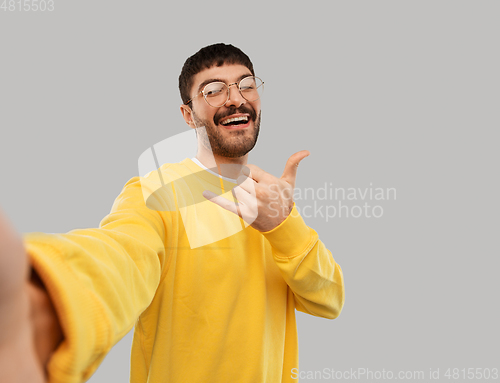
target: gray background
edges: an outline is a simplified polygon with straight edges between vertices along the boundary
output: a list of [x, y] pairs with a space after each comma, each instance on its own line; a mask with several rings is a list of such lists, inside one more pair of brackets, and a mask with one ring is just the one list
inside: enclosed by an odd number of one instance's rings
[[[257, 74], [266, 81], [261, 135], [249, 161], [279, 177], [289, 156], [302, 148], [312, 151], [299, 167], [297, 187], [319, 187], [332, 183], [333, 187], [396, 187], [396, 201], [381, 201], [385, 214], [380, 218], [306, 218], [306, 222], [317, 231], [343, 269], [346, 283], [346, 304], [340, 318], [331, 321], [298, 313], [301, 370], [368, 368], [372, 370], [414, 371], [440, 368], [442, 381], [446, 368], [499, 368], [498, 246], [498, 135], [500, 3], [493, 1], [378, 1], [281, 3], [235, 2], [95, 1], [56, 1], [54, 12], [0, 12], [0, 157], [1, 175], [0, 204], [19, 231], [65, 232], [76, 228], [95, 227], [108, 212], [125, 182], [137, 173], [137, 158], [147, 147], [187, 129], [179, 111], [177, 79], [184, 60], [204, 45], [222, 41], [241, 47], [253, 60]], [[115, 347], [89, 382], [128, 382], [130, 333]], [[303, 199], [298, 206], [313, 203]]]

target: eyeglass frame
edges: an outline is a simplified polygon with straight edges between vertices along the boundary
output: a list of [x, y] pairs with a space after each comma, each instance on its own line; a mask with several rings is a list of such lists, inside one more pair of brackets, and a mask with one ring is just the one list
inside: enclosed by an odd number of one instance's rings
[[[264, 81], [260, 78], [252, 75], [253, 76], [249, 76], [245, 77], [238, 82], [233, 83], [229, 84], [229, 85], [224, 82], [220, 81], [214, 81], [207, 84], [203, 87], [203, 89], [194, 96], [188, 101], [183, 105], [187, 105], [199, 95], [203, 93], [203, 97], [205, 101], [209, 106], [214, 107], [221, 107], [225, 105], [229, 100], [230, 96], [230, 87], [237, 84], [238, 88], [238, 90], [243, 98], [248, 101], [251, 102], [257, 101], [260, 97], [256, 99], [251, 101], [246, 99], [244, 95], [241, 93], [241, 89], [240, 86], [241, 82], [249, 78], [254, 78], [259, 79], [262, 83], [259, 87], [264, 85]], [[208, 102], [204, 93], [206, 87], [215, 83], [221, 83], [227, 86], [227, 99], [222, 105], [218, 106], [214, 106], [212, 105]]]

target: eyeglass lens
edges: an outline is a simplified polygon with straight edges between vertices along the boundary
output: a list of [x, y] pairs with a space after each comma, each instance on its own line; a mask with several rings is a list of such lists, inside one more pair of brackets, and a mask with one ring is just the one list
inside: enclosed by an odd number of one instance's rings
[[[229, 87], [224, 83], [220, 82], [214, 82], [207, 85], [204, 89], [203, 94], [208, 104], [215, 107], [219, 107], [227, 103]], [[255, 101], [260, 98], [263, 91], [263, 83], [259, 78], [253, 77], [248, 77], [239, 82], [239, 88], [241, 95], [248, 101]]]

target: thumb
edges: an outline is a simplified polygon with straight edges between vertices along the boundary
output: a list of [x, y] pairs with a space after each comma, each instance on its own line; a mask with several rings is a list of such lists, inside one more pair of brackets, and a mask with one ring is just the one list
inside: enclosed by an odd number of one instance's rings
[[287, 162], [283, 173], [281, 178], [290, 184], [294, 187], [295, 186], [295, 182], [297, 171], [300, 162], [311, 153], [307, 150], [302, 150], [291, 155]]

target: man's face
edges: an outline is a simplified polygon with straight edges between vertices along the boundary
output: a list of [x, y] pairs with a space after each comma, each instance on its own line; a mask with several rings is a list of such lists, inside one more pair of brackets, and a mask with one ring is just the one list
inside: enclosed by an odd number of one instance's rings
[[[241, 157], [248, 153], [256, 144], [260, 126], [260, 99], [251, 102], [242, 97], [236, 84], [229, 87], [229, 99], [226, 104], [220, 107], [214, 107], [207, 104], [204, 99], [203, 94], [196, 96], [192, 101], [192, 108], [191, 112], [193, 123], [197, 128], [205, 126], [208, 137], [201, 134], [197, 135], [202, 141], [203, 146], [208, 149], [208, 138], [213, 154], [225, 157]], [[208, 82], [219, 81], [228, 84], [238, 83], [242, 78], [252, 75], [249, 69], [245, 66], [237, 64], [225, 64], [219, 67], [215, 66], [195, 74], [190, 96], [193, 97], [199, 93]], [[247, 117], [247, 122], [237, 124], [233, 123], [227, 124], [228, 118]]]

